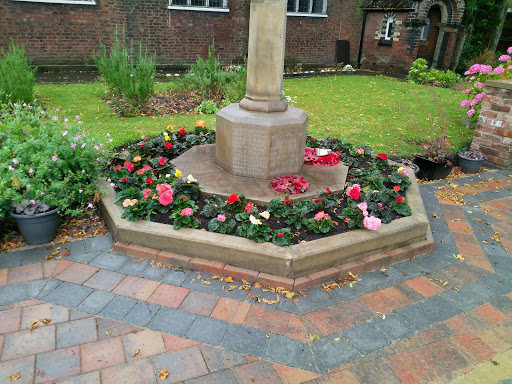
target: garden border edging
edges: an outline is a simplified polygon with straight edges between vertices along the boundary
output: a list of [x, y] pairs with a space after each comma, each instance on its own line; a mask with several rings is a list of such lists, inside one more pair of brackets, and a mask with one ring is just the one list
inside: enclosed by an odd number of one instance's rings
[[[286, 247], [280, 247], [270, 243], [258, 244], [248, 239], [187, 228], [175, 230], [169, 225], [145, 221], [131, 222], [121, 218], [122, 208], [115, 204], [115, 193], [110, 187], [101, 199], [101, 207], [104, 219], [112, 234], [114, 241], [119, 242], [118, 250], [125, 244], [123, 253], [141, 257], [142, 250], [129, 251], [134, 246], [155, 250], [154, 255], [165, 252], [184, 257], [188, 260], [195, 260], [189, 267], [211, 266], [217, 264], [214, 269], [221, 272], [227, 266], [258, 272], [265, 279], [275, 276], [288, 286], [303, 285], [309, 281], [319, 283], [319, 278], [329, 271], [328, 275], [336, 278], [347, 272], [343, 265], [353, 265], [353, 274], [368, 269], [368, 262], [373, 266], [379, 259], [387, 260], [387, 265], [398, 260], [396, 255], [406, 252], [402, 259], [415, 257], [416, 255], [433, 252], [433, 243], [428, 220], [415, 177], [410, 177], [412, 183], [406, 194], [412, 212], [411, 216], [402, 218], [382, 226], [376, 231], [360, 229], [307, 242]], [[207, 262], [195, 262], [202, 259]]]

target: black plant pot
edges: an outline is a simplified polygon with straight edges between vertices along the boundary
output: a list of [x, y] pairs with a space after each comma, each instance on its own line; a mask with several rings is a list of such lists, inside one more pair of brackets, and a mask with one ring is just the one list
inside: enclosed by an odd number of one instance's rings
[[462, 171], [466, 173], [474, 173], [478, 172], [480, 168], [483, 164], [485, 160], [486, 159], [475, 159], [464, 157], [459, 153], [458, 155], [459, 159], [459, 165]]
[[439, 163], [420, 156], [415, 156], [414, 163], [419, 166], [420, 170], [418, 176], [423, 179], [432, 180], [436, 180], [446, 178], [450, 173], [453, 167], [443, 163]]
[[50, 242], [55, 238], [60, 218], [58, 212], [59, 208], [57, 208], [47, 212], [31, 215], [21, 215], [11, 212], [10, 214], [13, 218], [18, 226], [19, 230], [24, 237], [28, 244], [41, 244]]

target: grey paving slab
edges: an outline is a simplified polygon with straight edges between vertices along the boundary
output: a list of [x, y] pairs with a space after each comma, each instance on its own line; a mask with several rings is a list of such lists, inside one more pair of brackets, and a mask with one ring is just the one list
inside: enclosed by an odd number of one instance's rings
[[490, 304], [506, 315], [512, 313], [512, 299], [506, 296], [502, 296], [497, 298], [490, 302]]
[[124, 274], [138, 277], [142, 275], [143, 275], [143, 271], [149, 266], [150, 262], [148, 259], [144, 259], [137, 263], [132, 262], [128, 262], [121, 267], [118, 271], [119, 273], [123, 273]]
[[506, 294], [512, 291], [512, 275], [509, 274], [503, 271], [498, 271], [497, 273], [486, 276], [479, 280], [485, 286], [494, 293], [493, 298], [501, 295]]
[[159, 355], [153, 357], [154, 366], [156, 370], [161, 369], [167, 369], [170, 373], [169, 377], [165, 380], [171, 383], [176, 383], [187, 380], [207, 375], [209, 373], [200, 351], [199, 347], [195, 346], [177, 351]]
[[320, 368], [317, 362], [313, 350], [312, 352], [311, 343], [304, 343], [305, 348], [303, 354], [299, 363], [299, 368], [305, 370], [317, 373], [322, 373], [328, 370], [324, 365]]
[[[247, 297], [248, 292], [244, 290], [238, 290], [238, 288], [228, 292], [222, 289], [223, 285], [227, 289], [229, 289], [229, 286], [234, 284], [239, 286], [243, 283], [236, 281], [228, 284], [219, 280], [212, 279], [212, 274], [200, 272], [201, 279], [197, 279], [198, 273], [194, 271], [195, 272], [190, 273], [182, 284], [182, 287], [191, 289], [195, 291], [199, 291], [216, 295], [222, 297], [226, 297], [242, 301]], [[204, 284], [200, 282], [204, 279], [212, 283], [210, 284]], [[258, 293], [262, 292], [258, 290]]]
[[20, 266], [22, 265], [22, 256], [21, 252], [17, 251], [19, 252], [11, 252], [1, 253], [0, 256], [0, 269], [10, 268]]
[[187, 338], [197, 341], [215, 346], [219, 345], [225, 334], [230, 323], [218, 319], [200, 316], [197, 316], [189, 329], [186, 334]]
[[98, 256], [101, 252], [82, 253], [76, 252], [71, 252], [70, 256], [67, 256], [65, 259], [72, 261], [74, 261], [80, 263], [89, 263]]
[[408, 280], [418, 277], [423, 275], [424, 274], [418, 271], [423, 270], [423, 267], [416, 261], [407, 260], [396, 264], [394, 264], [394, 268], [400, 272], [400, 273], [404, 273], [404, 271], [407, 275], [405, 281]]
[[433, 272], [457, 263], [461, 261], [454, 258], [453, 255], [458, 253], [456, 246], [442, 247], [438, 247], [436, 243], [436, 248], [432, 254], [425, 255], [416, 259], [419, 265], [421, 265], [423, 270]]
[[218, 347], [214, 347], [209, 345], [204, 344], [200, 346], [203, 357], [207, 365], [210, 372], [215, 372], [226, 369], [234, 367], [239, 365], [246, 364], [248, 361], [245, 355]]
[[333, 369], [348, 362], [359, 358], [361, 355], [357, 349], [349, 342], [344, 341], [342, 336], [339, 341], [335, 341], [335, 339], [341, 336], [338, 333], [319, 340], [313, 341], [311, 344], [311, 348], [314, 354], [316, 361], [321, 372]]
[[89, 263], [89, 265], [113, 271], [117, 271], [128, 262], [131, 258], [127, 256], [107, 251], [103, 251], [95, 258]]
[[179, 310], [166, 307], [162, 307], [149, 323], [147, 327], [153, 330], [163, 332], [182, 337], [184, 337], [195, 319], [196, 315]]
[[43, 297], [44, 300], [65, 306], [75, 308], [88, 296], [94, 291], [90, 288], [77, 285], [66, 282], [62, 282], [62, 283], [49, 293]]
[[89, 253], [99, 251], [103, 251], [108, 250], [113, 248], [113, 240], [111, 235], [112, 234], [108, 233], [103, 236], [99, 236], [91, 238], [87, 238], [83, 241], [86, 253]]
[[86, 249], [85, 247], [84, 240], [81, 240], [77, 241], [73, 241], [59, 245], [54, 246], [53, 248], [54, 250], [57, 246], [61, 246], [61, 251], [64, 251], [65, 248], [69, 248], [70, 253], [73, 254], [82, 254], [89, 253]]
[[162, 278], [160, 282], [177, 286], [182, 286], [182, 285], [192, 272], [192, 271], [184, 269], [179, 270], [175, 268], [166, 273]]
[[262, 357], [264, 349], [267, 340], [266, 333], [260, 330], [236, 324], [231, 324], [228, 329], [221, 343], [221, 347], [234, 351], [250, 355], [256, 357]]
[[27, 300], [35, 299], [48, 281], [44, 279], [42, 280], [38, 280], [5, 286], [0, 288], [0, 305], [5, 305], [19, 302]]
[[160, 305], [152, 304], [148, 303], [139, 301], [127, 314], [124, 318], [123, 321], [131, 324], [143, 327], [147, 325], [160, 309]]
[[36, 248], [30, 249], [23, 251], [21, 251], [22, 261], [22, 265], [27, 265], [39, 262], [44, 262], [46, 257], [50, 252], [51, 254], [51, 250], [47, 250], [46, 247], [38, 247]]
[[361, 278], [361, 281], [354, 285], [355, 290], [361, 295], [371, 292], [376, 291], [377, 287], [381, 288], [387, 286], [387, 277], [380, 272], [382, 271], [372, 271], [374, 272], [369, 272], [359, 275], [359, 278]]
[[375, 325], [374, 321], [370, 321], [360, 324], [359, 324], [341, 332], [342, 335], [341, 340], [349, 339], [349, 343], [355, 347], [363, 356], [391, 343], [391, 338], [379, 328]]
[[294, 367], [299, 367], [301, 359], [306, 347], [304, 342], [290, 338], [274, 334], [272, 334], [266, 343], [263, 355], [263, 358], [282, 364]]
[[372, 323], [386, 335], [392, 342], [403, 338], [413, 333], [413, 329], [407, 325], [407, 323], [403, 320], [403, 316], [395, 313], [387, 314], [385, 320], [381, 317], [375, 318]]
[[137, 301], [136, 299], [120, 296], [116, 296], [107, 304], [99, 314], [101, 316], [120, 321], [129, 313], [132, 308], [136, 305]]
[[402, 317], [403, 322], [406, 327], [412, 331], [416, 331], [424, 329], [429, 327], [438, 322], [437, 312], [429, 312], [427, 311], [429, 307], [423, 302], [419, 302], [400, 309], [395, 312]]
[[153, 263], [150, 262], [150, 263], [146, 268], [141, 274], [144, 278], [155, 281], [161, 281], [161, 279], [170, 271], [166, 268], [158, 268], [156, 263], [157, 262]]
[[101, 291], [93, 291], [89, 296], [76, 307], [77, 310], [92, 314], [97, 314], [101, 312], [116, 296], [112, 293]]
[[61, 284], [61, 281], [59, 280], [52, 279], [48, 279], [46, 283], [37, 296], [38, 300], [39, 299], [44, 297], [56, 288]]
[[232, 370], [227, 369], [227, 370], [220, 371], [196, 378], [185, 381], [185, 384], [206, 384], [204, 383], [213, 384], [219, 384], [238, 383], [237, 379]]
[[351, 368], [351, 370], [355, 375], [361, 384], [402, 384], [402, 382], [386, 364], [383, 360], [378, 359]]
[[387, 271], [379, 270], [374, 273], [382, 274], [383, 278], [382, 280], [378, 285], [379, 288], [383, 288], [393, 286], [401, 283], [410, 279], [410, 277], [404, 276], [400, 270], [394, 266], [386, 266], [382, 267]]

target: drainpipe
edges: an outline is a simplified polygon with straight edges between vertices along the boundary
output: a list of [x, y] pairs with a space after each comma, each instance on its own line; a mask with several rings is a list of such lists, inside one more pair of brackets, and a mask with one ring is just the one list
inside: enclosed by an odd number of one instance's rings
[[362, 55], [363, 43], [364, 38], [365, 30], [367, 15], [368, 12], [367, 11], [363, 9], [363, 18], [361, 30], [361, 34], [359, 47], [357, 63], [357, 68], [359, 69], [361, 66], [361, 59]]

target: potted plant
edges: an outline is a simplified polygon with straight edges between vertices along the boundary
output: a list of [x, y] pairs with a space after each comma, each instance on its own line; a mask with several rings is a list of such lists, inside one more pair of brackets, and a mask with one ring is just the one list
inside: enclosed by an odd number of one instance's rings
[[466, 150], [458, 153], [459, 161], [459, 165], [462, 171], [466, 173], [475, 173], [479, 170], [483, 163], [487, 158], [483, 153], [477, 150]]
[[[99, 189], [97, 185], [101, 172], [102, 162], [106, 160], [103, 144], [96, 144], [94, 139], [89, 139], [80, 128], [80, 116], [76, 116], [71, 119], [63, 119], [38, 107], [15, 105], [0, 108], [0, 185], [4, 185], [0, 209], [1, 219], [11, 217], [16, 221], [21, 232], [29, 244], [39, 244], [53, 240], [58, 225], [59, 213], [72, 217], [79, 217], [84, 215], [94, 207], [93, 202], [99, 197]], [[29, 227], [39, 234], [46, 233], [46, 236], [33, 236], [27, 232]]]
[[453, 165], [453, 153], [448, 147], [452, 145], [447, 139], [447, 135], [443, 135], [423, 144], [424, 153], [421, 155], [416, 155], [414, 163], [419, 166], [420, 170], [419, 176], [428, 180], [435, 180], [447, 177], [451, 172]]

